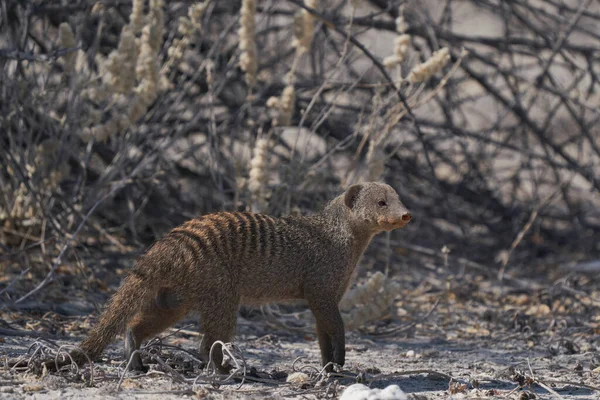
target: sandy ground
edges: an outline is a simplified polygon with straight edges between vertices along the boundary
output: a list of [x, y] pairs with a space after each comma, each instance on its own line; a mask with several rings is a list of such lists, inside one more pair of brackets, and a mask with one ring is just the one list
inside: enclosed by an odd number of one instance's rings
[[[123, 371], [120, 341], [115, 342], [105, 353], [105, 361], [95, 365], [93, 383], [89, 388], [89, 367], [79, 374], [69, 371], [40, 377], [34, 373], [5, 368], [0, 375], [0, 397], [5, 399], [102, 398], [137, 398], [152, 399], [197, 397], [202, 398], [337, 398], [348, 385], [358, 382], [379, 388], [394, 384], [416, 399], [477, 398], [551, 398], [556, 395], [566, 399], [599, 399], [600, 392], [587, 387], [597, 385], [598, 377], [592, 370], [597, 363], [596, 351], [584, 351], [559, 342], [549, 345], [544, 338], [534, 338], [527, 332], [487, 331], [480, 337], [466, 337], [436, 329], [437, 323], [429, 322], [418, 323], [396, 334], [388, 333], [389, 337], [351, 332], [347, 336], [347, 363], [341, 372], [328, 377], [318, 373], [319, 347], [313, 334], [289, 331], [259, 317], [248, 320], [240, 317], [237, 342], [246, 362], [247, 380], [241, 385], [240, 373], [228, 382], [221, 384], [199, 369], [200, 365], [186, 353], [176, 348], [164, 348], [157, 353], [166, 364], [179, 372], [174, 373], [146, 357], [145, 361], [151, 363], [149, 372], [140, 376], [128, 372], [117, 390]], [[31, 345], [30, 356], [36, 348], [35, 339], [12, 336], [3, 336], [2, 352], [11, 359], [25, 355]], [[189, 325], [181, 325], [186, 328], [167, 337], [162, 343], [193, 351], [198, 339]], [[286, 377], [295, 371], [306, 371], [305, 382], [286, 383]], [[56, 345], [77, 345], [79, 338], [57, 340]], [[574, 331], [573, 339], [580, 334]]]
[[[199, 341], [197, 318], [191, 316], [163, 335], [142, 355], [150, 370], [145, 374], [124, 373], [121, 338], [113, 342], [94, 366], [92, 379], [89, 366], [79, 371], [67, 369], [58, 373], [42, 371], [40, 359], [52, 359], [60, 346], [78, 344], [97, 320], [98, 310], [117, 286], [125, 270], [99, 267], [83, 281], [77, 269], [64, 270], [63, 282], [73, 282], [68, 286], [49, 286], [39, 297], [15, 306], [5, 303], [0, 306], [0, 399], [141, 398], [147, 399], [194, 398], [281, 398], [304, 399], [338, 398], [347, 386], [359, 381], [377, 389], [396, 384], [413, 399], [484, 398], [521, 399], [539, 398], [600, 399], [600, 283], [593, 277], [550, 269], [527, 268], [527, 276], [518, 274], [526, 269], [513, 268], [502, 283], [493, 274], [463, 266], [451, 259], [447, 262], [422, 258], [392, 263], [387, 279], [395, 281], [398, 292], [388, 313], [346, 334], [347, 349], [346, 364], [342, 370], [330, 375], [321, 373], [319, 350], [311, 321], [297, 317], [305, 309], [300, 305], [287, 305], [264, 312], [259, 309], [242, 309], [239, 314], [234, 356], [240, 367], [229, 381], [209, 374], [193, 356]], [[386, 265], [375, 257], [366, 259], [357, 280], [362, 283], [376, 270]], [[294, 372], [305, 372], [294, 382], [286, 382]], [[20, 367], [12, 367], [16, 360], [24, 361]], [[20, 280], [14, 290], [24, 291]]]

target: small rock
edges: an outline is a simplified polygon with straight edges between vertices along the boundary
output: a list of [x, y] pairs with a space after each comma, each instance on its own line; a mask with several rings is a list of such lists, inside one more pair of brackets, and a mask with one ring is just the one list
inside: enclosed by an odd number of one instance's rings
[[341, 395], [340, 400], [407, 400], [406, 394], [396, 385], [392, 385], [382, 389], [372, 389], [362, 384], [353, 384], [347, 388]]

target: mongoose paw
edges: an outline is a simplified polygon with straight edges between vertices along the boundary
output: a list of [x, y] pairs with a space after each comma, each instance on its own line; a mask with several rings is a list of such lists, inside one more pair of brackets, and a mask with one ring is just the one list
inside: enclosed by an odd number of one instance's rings
[[336, 372], [338, 373], [342, 371], [343, 370], [343, 366], [339, 364], [331, 362], [327, 364], [324, 369], [325, 372], [330, 373]]
[[229, 375], [234, 368], [233, 366], [228, 363], [224, 364], [226, 365], [221, 365], [217, 366], [217, 372], [220, 374], [225, 375]]
[[149, 367], [148, 366], [144, 366], [142, 362], [141, 355], [137, 352], [132, 355], [127, 367], [128, 371], [138, 372], [141, 373], [145, 373], [149, 371]]
[[130, 366], [131, 367], [127, 370], [134, 375], [141, 375], [146, 374], [149, 370], [149, 366], [142, 365], [140, 366], [136, 366], [136, 368], [135, 369]]

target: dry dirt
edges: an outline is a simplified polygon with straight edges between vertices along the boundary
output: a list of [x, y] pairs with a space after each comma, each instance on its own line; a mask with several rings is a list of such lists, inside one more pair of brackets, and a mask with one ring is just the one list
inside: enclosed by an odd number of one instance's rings
[[[108, 396], [119, 398], [337, 398], [348, 385], [358, 382], [381, 388], [394, 383], [415, 399], [478, 398], [535, 398], [600, 399], [600, 385], [598, 381], [600, 316], [598, 312], [600, 285], [590, 277], [540, 270], [525, 278], [509, 270], [511, 277], [501, 283], [493, 276], [449, 262], [421, 259], [417, 262], [403, 262], [404, 266], [393, 264], [389, 276], [402, 284], [393, 312], [359, 330], [347, 333], [347, 362], [342, 371], [328, 376], [320, 373], [318, 345], [312, 328], [293, 314], [302, 306], [285, 306], [268, 313], [258, 310], [241, 310], [236, 343], [245, 361], [245, 378], [241, 367], [231, 380], [223, 382], [203, 370], [192, 354], [198, 345], [197, 324], [193, 316], [177, 325], [178, 331], [167, 332], [144, 353], [150, 372], [140, 375], [127, 373], [118, 388], [123, 372], [122, 343], [118, 339], [105, 351], [103, 360], [94, 365], [92, 381], [89, 366], [78, 372], [68, 369], [59, 373], [47, 373], [41, 370], [39, 358], [53, 356], [60, 345], [77, 345], [98, 317], [93, 305], [102, 305], [111, 289], [99, 290], [89, 278], [90, 290], [50, 286], [43, 294], [43, 301], [31, 301], [17, 306], [5, 303], [1, 309], [0, 346], [4, 366], [0, 372], [0, 397], [4, 399], [101, 398]], [[285, 378], [296, 370], [307, 373], [303, 382], [287, 383]], [[362, 269], [359, 280], [364, 280], [370, 271]], [[11, 367], [16, 360], [25, 360], [21, 367]], [[235, 354], [239, 366], [244, 365], [239, 352]], [[378, 262], [364, 262], [363, 265], [379, 266]], [[38, 335], [46, 335], [46, 340], [37, 340]], [[118, 282], [118, 272], [111, 282]]]

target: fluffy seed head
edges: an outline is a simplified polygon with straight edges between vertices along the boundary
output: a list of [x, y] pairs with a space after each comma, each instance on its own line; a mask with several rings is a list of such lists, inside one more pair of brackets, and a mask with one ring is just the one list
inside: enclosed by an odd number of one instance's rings
[[255, 42], [256, 30], [255, 18], [256, 12], [256, 0], [243, 0], [241, 10], [240, 29], [237, 31], [240, 39], [239, 46], [241, 53], [239, 64], [242, 70], [246, 73], [245, 76], [247, 84], [251, 87], [255, 86], [258, 67], [256, 41]]
[[410, 35], [402, 34], [395, 38], [394, 43], [394, 55], [386, 57], [383, 62], [386, 68], [392, 68], [398, 65], [404, 61], [408, 52], [410, 45]]
[[407, 27], [407, 25], [402, 15], [400, 15], [400, 16], [396, 18], [396, 30], [397, 32], [402, 34], [406, 31]]
[[433, 53], [432, 57], [425, 62], [414, 67], [408, 76], [408, 80], [413, 83], [418, 83], [423, 82], [438, 72], [447, 64], [450, 59], [449, 51], [447, 47], [445, 47]]
[[132, 5], [132, 11], [130, 15], [130, 25], [134, 34], [136, 34], [140, 32], [144, 24], [144, 13], [143, 15], [144, 0], [133, 0]]
[[261, 212], [265, 210], [266, 206], [266, 198], [267, 194], [266, 189], [266, 185], [268, 180], [267, 171], [268, 141], [267, 139], [261, 138], [256, 141], [253, 156], [250, 163], [250, 167], [248, 184], [248, 188], [251, 196], [252, 204], [252, 211], [257, 212]]
[[[71, 49], [76, 47], [76, 43], [74, 35], [72, 29], [68, 23], [61, 23], [59, 26], [59, 40], [60, 44], [63, 49]], [[75, 65], [76, 52], [70, 52], [64, 56], [65, 65], [64, 65], [66, 74], [70, 74], [73, 72]]]
[[[301, 52], [307, 52], [312, 41], [314, 30], [314, 17], [311, 13], [304, 9], [303, 9], [295, 16], [294, 27], [294, 32], [295, 38], [291, 45]], [[304, 4], [311, 9], [317, 9], [317, 0], [304, 0]]]

